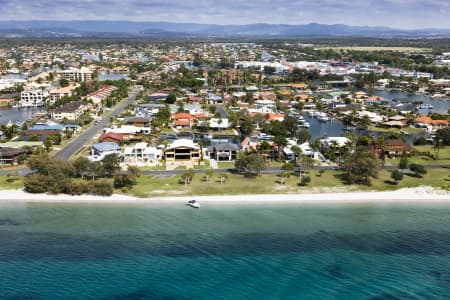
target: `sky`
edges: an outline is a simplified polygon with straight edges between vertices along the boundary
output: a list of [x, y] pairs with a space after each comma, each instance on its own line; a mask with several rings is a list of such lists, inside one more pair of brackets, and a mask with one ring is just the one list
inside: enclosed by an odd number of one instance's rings
[[304, 24], [313, 22], [327, 24], [341, 24], [366, 26], [385, 26], [404, 29], [429, 28], [443, 28], [450, 29], [450, 0], [312, 0], [160, 0], [33, 0], [0, 0], [0, 20], [112, 20], [145, 21], [190, 22], [213, 24], [239, 24], [262, 23]]

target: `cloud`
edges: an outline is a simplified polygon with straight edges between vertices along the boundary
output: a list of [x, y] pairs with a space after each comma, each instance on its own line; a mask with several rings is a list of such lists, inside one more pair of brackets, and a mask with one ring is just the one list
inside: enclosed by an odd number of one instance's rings
[[331, 24], [340, 23], [352, 25], [388, 26], [402, 28], [450, 28], [450, 5], [447, 1], [435, 0], [363, 0], [355, 1], [321, 0], [249, 0], [245, 1], [239, 0], [149, 0], [145, 1], [133, 0], [79, 0], [75, 1], [67, 0], [0, 0], [0, 18], [4, 20], [115, 20], [148, 21], [187, 22], [227, 24], [271, 23], [302, 24], [312, 22]]

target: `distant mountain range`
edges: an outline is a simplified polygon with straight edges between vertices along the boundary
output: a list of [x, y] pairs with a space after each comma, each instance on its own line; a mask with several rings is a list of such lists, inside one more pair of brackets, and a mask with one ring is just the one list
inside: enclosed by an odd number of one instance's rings
[[450, 29], [432, 29], [410, 30], [397, 29], [386, 27], [354, 26], [339, 24], [330, 25], [313, 23], [301, 25], [273, 24], [260, 23], [244, 25], [223, 25], [188, 23], [152, 22], [108, 21], [0, 21], [0, 36], [5, 37], [130, 37], [340, 37], [427, 37], [450, 37]]

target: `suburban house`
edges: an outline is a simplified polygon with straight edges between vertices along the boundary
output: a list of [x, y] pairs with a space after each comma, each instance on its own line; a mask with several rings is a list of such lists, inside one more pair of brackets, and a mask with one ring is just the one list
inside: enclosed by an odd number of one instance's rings
[[99, 143], [93, 144], [91, 147], [91, 154], [92, 155], [87, 158], [91, 161], [98, 161], [102, 160], [105, 156], [113, 154], [120, 156], [121, 156], [121, 149], [119, 145], [115, 143], [111, 142], [101, 142]]
[[74, 91], [76, 88], [77, 87], [72, 85], [70, 86], [64, 87], [50, 91], [48, 99], [48, 101], [51, 105], [52, 104], [64, 97], [68, 97], [72, 96]]
[[448, 120], [434, 120], [427, 116], [423, 116], [415, 119], [415, 123], [421, 127], [426, 127], [429, 132], [433, 132], [437, 130], [442, 128], [449, 127], [450, 125], [450, 121]]
[[162, 155], [162, 150], [152, 146], [146, 143], [142, 142], [129, 147], [125, 147], [123, 157], [124, 155], [124, 164], [136, 166], [140, 167], [149, 166], [158, 166]]
[[383, 144], [374, 141], [369, 147], [378, 157], [380, 157], [384, 155], [392, 156], [396, 156], [401, 155], [404, 153], [408, 154], [410, 153], [412, 149], [411, 145], [404, 141], [400, 139], [387, 139], [389, 140], [385, 140]]
[[166, 99], [169, 94], [170, 93], [163, 91], [159, 91], [161, 92], [155, 92], [148, 96], [148, 101], [164, 101]]
[[179, 128], [190, 128], [194, 125], [195, 119], [196, 118], [192, 115], [187, 113], [174, 113], [176, 114], [172, 114], [172, 123], [174, 127]]
[[22, 149], [7, 147], [0, 147], [0, 165], [13, 165], [17, 163], [18, 158], [26, 153], [26, 151]]
[[118, 89], [117, 88], [117, 87], [110, 85], [105, 85], [107, 86], [103, 86], [102, 88], [95, 92], [91, 93], [85, 97], [89, 100], [93, 100], [91, 101], [95, 104], [101, 104], [103, 100], [104, 100], [109, 96], [110, 96], [113, 91]]
[[144, 117], [133, 117], [125, 119], [125, 123], [128, 125], [132, 125], [138, 127], [148, 127], [150, 123], [150, 121], [148, 118]]
[[228, 129], [230, 125], [229, 122], [228, 118], [211, 118], [208, 123], [209, 128], [215, 130], [224, 130]]
[[27, 141], [31, 140], [44, 141], [47, 136], [55, 136], [60, 135], [63, 130], [64, 130], [64, 126], [63, 126], [59, 124], [35, 124], [35, 125], [27, 130], [22, 131], [22, 137], [21, 135], [22, 140]]
[[400, 128], [400, 129], [407, 126], [407, 121], [406, 117], [399, 115], [388, 118], [390, 120], [381, 124], [385, 127], [394, 128]]
[[249, 109], [250, 112], [265, 113], [272, 113], [276, 110], [276, 106], [274, 101], [270, 100], [258, 100], [254, 102], [256, 108], [254, 109]]
[[122, 134], [125, 138], [130, 139], [135, 136], [139, 135], [150, 134], [152, 131], [151, 127], [140, 127], [132, 125], [121, 125], [120, 127], [118, 126], [116, 127], [106, 128], [103, 130], [105, 133], [112, 132]]
[[207, 150], [208, 155], [209, 154], [210, 158], [214, 159], [218, 161], [233, 161], [236, 159], [239, 148], [236, 144], [229, 143], [225, 143], [223, 144], [219, 144], [212, 146], [210, 146]]
[[164, 152], [164, 156], [166, 161], [166, 165], [176, 162], [180, 162], [187, 161], [195, 163], [199, 162], [201, 159], [201, 149], [198, 144], [193, 142], [192, 140], [186, 139], [177, 139], [167, 146]]
[[342, 148], [346, 146], [350, 143], [350, 140], [346, 137], [329, 137], [321, 139], [320, 138], [321, 148], [324, 149], [329, 149], [333, 147], [338, 148]]
[[108, 132], [101, 135], [100, 134], [99, 141], [102, 142], [113, 142], [119, 144], [124, 140], [124, 135], [119, 133], [112, 132]]
[[77, 120], [88, 108], [86, 104], [85, 104], [81, 101], [74, 101], [57, 108], [52, 112], [52, 119], [57, 120], [61, 120], [65, 119], [70, 120]]

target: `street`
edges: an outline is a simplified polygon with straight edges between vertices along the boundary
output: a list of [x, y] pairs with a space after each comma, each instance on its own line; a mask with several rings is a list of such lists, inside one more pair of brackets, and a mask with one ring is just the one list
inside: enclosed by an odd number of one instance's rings
[[127, 100], [123, 101], [106, 116], [103, 117], [98, 123], [94, 124], [88, 129], [68, 144], [58, 152], [54, 155], [59, 158], [64, 160], [68, 160], [75, 154], [85, 145], [108, 124], [111, 117], [115, 117], [124, 111], [125, 108], [136, 100], [136, 94], [139, 92], [135, 89], [130, 92]]

